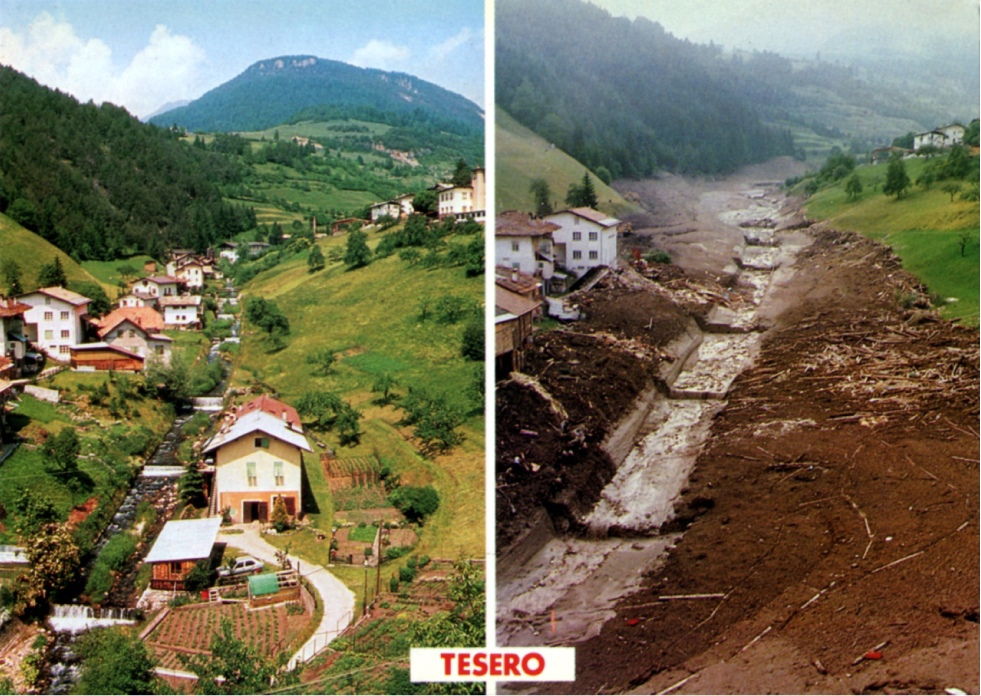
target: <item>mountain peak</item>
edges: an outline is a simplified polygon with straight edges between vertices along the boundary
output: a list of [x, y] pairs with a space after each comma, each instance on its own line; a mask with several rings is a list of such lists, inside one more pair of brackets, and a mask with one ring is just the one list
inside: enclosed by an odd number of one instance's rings
[[186, 106], [155, 116], [151, 121], [160, 125], [176, 124], [193, 131], [243, 131], [260, 130], [285, 123], [298, 114], [328, 107], [336, 113], [338, 109], [355, 111], [368, 109], [387, 114], [425, 113], [430, 117], [457, 122], [475, 130], [483, 128], [483, 116], [480, 107], [460, 95], [408, 74], [354, 66], [343, 62], [306, 55], [287, 55], [257, 61], [239, 75]]

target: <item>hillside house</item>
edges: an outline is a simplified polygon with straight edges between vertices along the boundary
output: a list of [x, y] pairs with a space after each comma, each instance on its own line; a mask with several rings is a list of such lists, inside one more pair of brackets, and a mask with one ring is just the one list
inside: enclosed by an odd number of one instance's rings
[[936, 129], [945, 135], [947, 147], [948, 146], [963, 144], [966, 131], [965, 127], [959, 124], [955, 123]]
[[496, 216], [495, 245], [495, 264], [532, 277], [541, 278], [545, 292], [550, 292], [551, 281], [555, 273], [554, 241], [553, 234], [560, 228], [556, 224], [532, 217], [519, 211], [508, 211]]
[[394, 220], [399, 220], [402, 215], [402, 209], [398, 202], [394, 200], [390, 200], [375, 204], [370, 207], [370, 219], [373, 224], [383, 218], [388, 217]]
[[[118, 308], [96, 323], [99, 337], [107, 346], [134, 354], [142, 359], [155, 358], [165, 365], [170, 365], [173, 339], [161, 333], [164, 327], [164, 318], [150, 307]], [[84, 347], [74, 346], [72, 350], [72, 366], [76, 369], [110, 369], [98, 366], [108, 360], [118, 359], [105, 351], [101, 354], [87, 353]], [[143, 369], [145, 363], [137, 368], [117, 368], [120, 369]]]
[[495, 289], [495, 380], [505, 379], [513, 370], [521, 370], [524, 363], [524, 352], [531, 345], [534, 328], [534, 317], [541, 314], [541, 302], [532, 300], [505, 289], [498, 285]]
[[931, 146], [938, 148], [947, 147], [950, 143], [947, 135], [941, 130], [932, 130], [926, 132], [915, 134], [913, 149], [915, 153], [926, 147]]
[[24, 367], [28, 352], [28, 340], [25, 325], [25, 313], [32, 307], [13, 298], [6, 298], [0, 297], [0, 335], [2, 339], [0, 355], [10, 361], [10, 367], [6, 369], [7, 376], [16, 376]]
[[220, 259], [224, 259], [233, 264], [237, 262], [239, 253], [239, 243], [227, 241], [220, 244], [219, 257]]
[[28, 305], [30, 309], [24, 312], [24, 324], [28, 340], [50, 357], [62, 361], [69, 360], [71, 346], [81, 344], [84, 340], [84, 325], [88, 310], [90, 299], [79, 294], [60, 287], [47, 287], [17, 297], [19, 302]]
[[302, 434], [303, 428], [297, 410], [291, 406], [268, 395], [264, 394], [244, 404], [232, 408], [228, 415], [228, 419], [233, 421], [251, 413], [259, 411], [269, 414], [281, 420], [291, 429]]
[[892, 156], [905, 157], [911, 152], [906, 149], [894, 146], [886, 146], [873, 149], [870, 153], [870, 164], [877, 164], [887, 162]]
[[486, 218], [486, 189], [485, 172], [483, 168], [475, 168], [470, 185], [464, 186], [440, 185], [437, 190], [438, 210], [438, 217], [442, 219], [451, 216], [461, 220], [471, 217], [477, 222], [484, 222]]
[[544, 219], [560, 228], [552, 233], [554, 243], [555, 263], [580, 276], [590, 269], [600, 266], [616, 267], [617, 257], [617, 234], [620, 221], [590, 208], [574, 208], [547, 215]]
[[205, 262], [192, 255], [182, 255], [167, 264], [167, 275], [174, 278], [183, 283], [189, 288], [194, 289], [198, 289], [204, 287], [205, 269]]
[[169, 275], [167, 276], [154, 276], [141, 279], [135, 282], [130, 289], [131, 294], [148, 302], [155, 303], [159, 298], [169, 296], [176, 296], [179, 292], [179, 287], [180, 281], [175, 277]]
[[195, 295], [176, 296], [164, 297], [159, 300], [165, 326], [176, 328], [200, 328], [202, 319], [202, 297]]
[[277, 498], [283, 498], [288, 515], [295, 517], [299, 513], [302, 496], [302, 453], [312, 451], [304, 435], [292, 427], [288, 419], [257, 408], [224, 423], [219, 432], [205, 445], [204, 454], [214, 456], [215, 473], [212, 506], [215, 511], [228, 509], [233, 522], [268, 521]]
[[201, 519], [175, 520], [167, 521], [145, 560], [152, 567], [151, 588], [159, 590], [183, 591], [184, 587], [183, 581], [198, 562], [211, 559], [213, 566], [218, 559], [215, 544], [222, 520], [219, 516]]
[[143, 297], [142, 296], [130, 293], [117, 298], [117, 304], [119, 308], [140, 308], [142, 307], [155, 308], [157, 303], [155, 298]]

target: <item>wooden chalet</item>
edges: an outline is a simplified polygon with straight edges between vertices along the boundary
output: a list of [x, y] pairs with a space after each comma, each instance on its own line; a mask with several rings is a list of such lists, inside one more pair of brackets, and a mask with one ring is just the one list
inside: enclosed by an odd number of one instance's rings
[[121, 347], [102, 342], [70, 346], [70, 363], [71, 369], [81, 371], [123, 371], [140, 372], [144, 369], [145, 357]]
[[215, 542], [222, 521], [220, 517], [171, 521], [167, 522], [145, 560], [152, 565], [151, 589], [179, 591], [184, 590], [184, 579], [199, 561], [211, 558], [214, 553]]

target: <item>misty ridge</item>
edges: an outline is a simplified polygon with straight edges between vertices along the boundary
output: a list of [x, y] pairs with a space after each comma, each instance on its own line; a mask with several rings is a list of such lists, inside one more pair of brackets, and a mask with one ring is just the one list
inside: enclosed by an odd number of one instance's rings
[[809, 156], [797, 137], [833, 138], [855, 152], [866, 152], [910, 131], [918, 132], [956, 121], [966, 123], [977, 116], [978, 74], [977, 46], [955, 36], [947, 43], [926, 35], [905, 54], [896, 37], [881, 37], [845, 28], [839, 43], [806, 59], [792, 59], [770, 52], [727, 50], [713, 43], [701, 44], [676, 38], [655, 21], [611, 16], [607, 11], [579, 0], [546, 0], [529, 5], [513, 0], [502, 0], [497, 4], [496, 51], [497, 103], [515, 118], [592, 169], [605, 168], [613, 178], [650, 176], [660, 170], [691, 174], [720, 174], [779, 155]]

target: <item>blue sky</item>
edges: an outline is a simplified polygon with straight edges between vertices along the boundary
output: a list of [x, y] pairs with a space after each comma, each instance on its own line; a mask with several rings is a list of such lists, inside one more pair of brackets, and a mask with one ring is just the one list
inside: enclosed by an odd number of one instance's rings
[[193, 99], [239, 74], [256, 61], [282, 55], [308, 54], [367, 67], [406, 72], [458, 93], [484, 106], [484, 0], [454, 0], [435, 3], [430, 0], [367, 0], [342, 2], [335, 0], [5, 0], [0, 0], [0, 62], [30, 75], [43, 84], [69, 92], [81, 100], [112, 101], [142, 117], [170, 101]]

